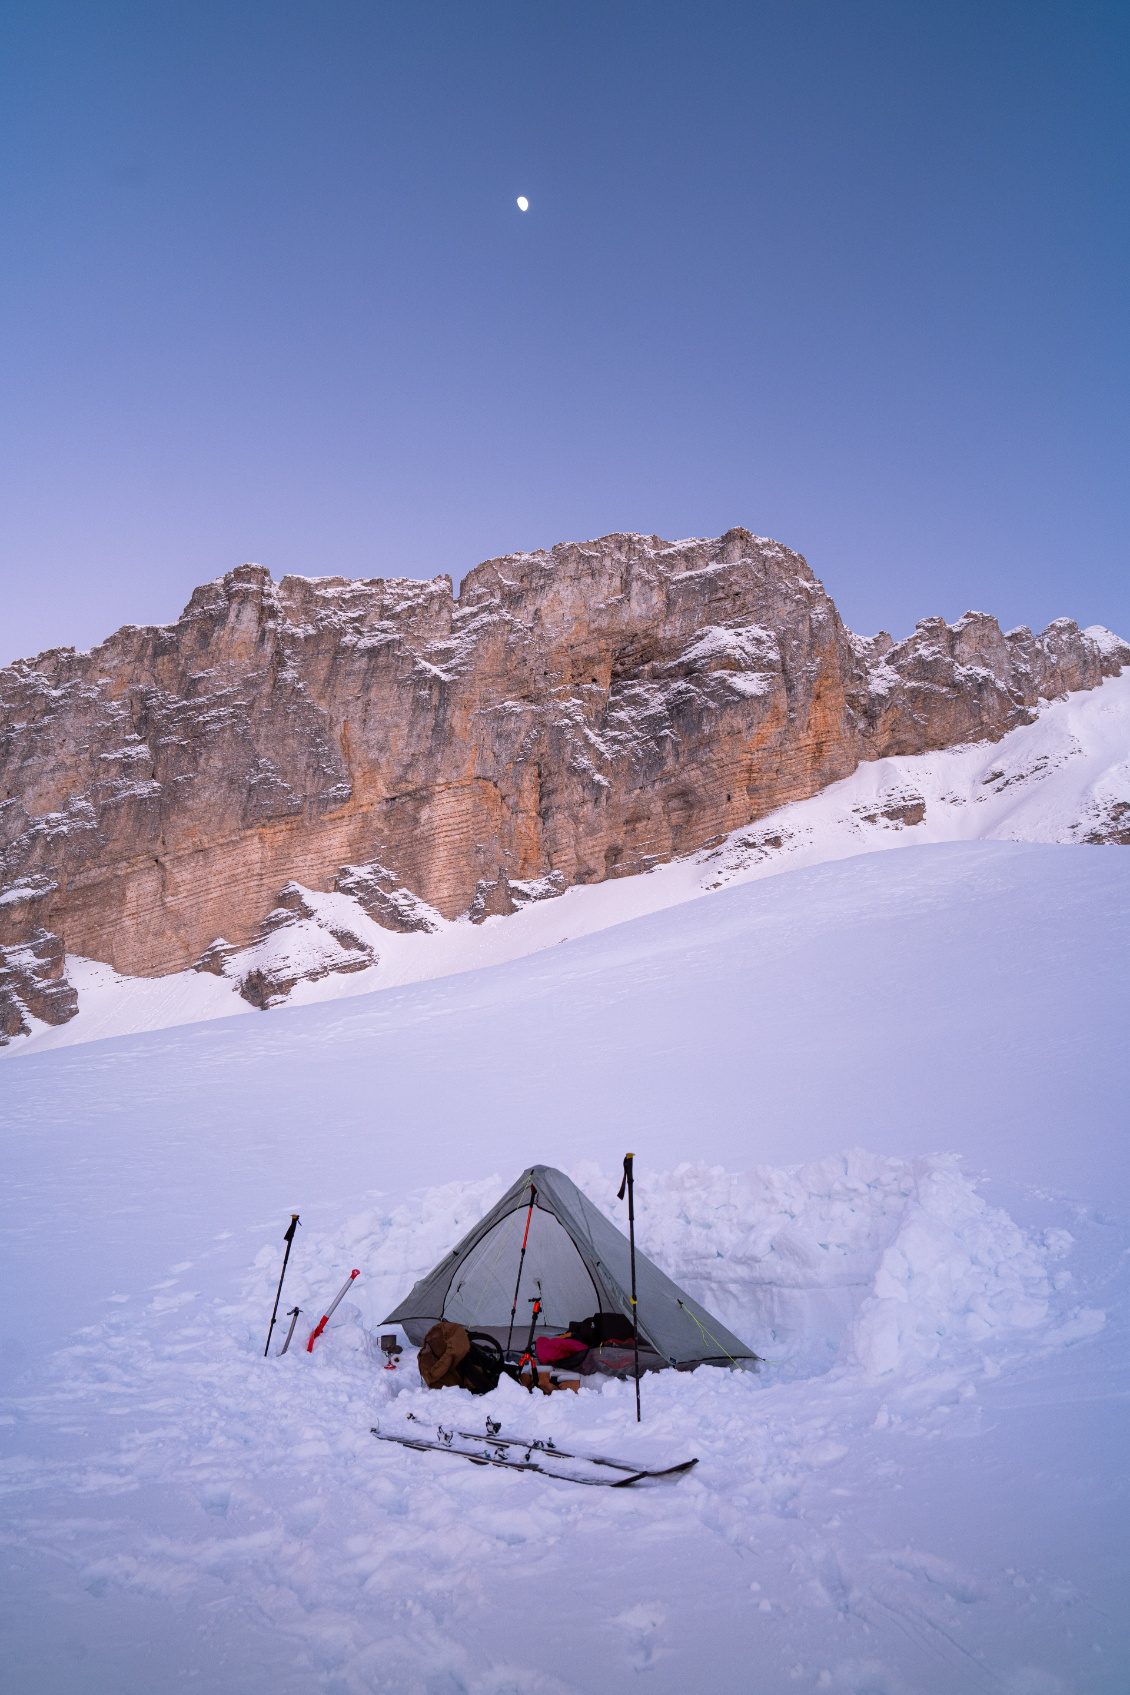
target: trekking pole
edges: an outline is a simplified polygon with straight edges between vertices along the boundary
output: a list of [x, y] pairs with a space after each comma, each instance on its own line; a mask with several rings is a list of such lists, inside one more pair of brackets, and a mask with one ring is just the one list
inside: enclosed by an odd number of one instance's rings
[[284, 1344], [280, 1352], [281, 1358], [288, 1350], [301, 1309], [297, 1306], [288, 1313], [291, 1321]]
[[538, 1280], [538, 1295], [532, 1298], [531, 1324], [526, 1351], [519, 1364], [518, 1373], [520, 1382], [522, 1369], [529, 1359], [531, 1369], [531, 1380], [529, 1388], [530, 1395], [539, 1382], [535, 1335], [536, 1327], [541, 1308], [541, 1284]]
[[354, 1281], [360, 1274], [359, 1269], [354, 1269], [330, 1305], [310, 1336], [307, 1347], [307, 1352], [312, 1352], [314, 1344], [323, 1331], [328, 1321], [345, 1295], [350, 1289]]
[[530, 1186], [531, 1198], [527, 1220], [521, 1248], [518, 1272], [511, 1314], [506, 1351], [509, 1355], [512, 1343], [512, 1338], [519, 1293], [522, 1271], [526, 1250], [531, 1219], [537, 1192], [532, 1182]]
[[272, 1333], [275, 1325], [283, 1281], [296, 1229], [299, 1223], [299, 1215], [294, 1213], [291, 1217], [291, 1223], [284, 1236], [286, 1248], [266, 1344], [263, 1358], [267, 1357]]
[[623, 1199], [626, 1186], [628, 1198], [631, 1274], [631, 1298], [633, 1326], [637, 1422], [641, 1422], [638, 1344], [638, 1313], [636, 1293], [636, 1271], [634, 1237], [634, 1195], [633, 1168], [634, 1154], [629, 1152], [624, 1158], [623, 1167], [624, 1175], [617, 1199]]

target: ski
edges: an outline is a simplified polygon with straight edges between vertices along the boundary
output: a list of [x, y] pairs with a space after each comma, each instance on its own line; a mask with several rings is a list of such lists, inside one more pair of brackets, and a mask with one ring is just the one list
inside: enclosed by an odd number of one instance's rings
[[[370, 1432], [379, 1439], [392, 1442], [419, 1451], [441, 1452], [464, 1458], [474, 1464], [531, 1472], [559, 1480], [590, 1486], [623, 1487], [648, 1478], [667, 1476], [684, 1472], [697, 1463], [697, 1459], [659, 1470], [622, 1467], [616, 1462], [618, 1469], [624, 1469], [627, 1475], [615, 1479], [579, 1476], [572, 1472], [554, 1469], [541, 1461], [567, 1457], [554, 1450], [530, 1447], [529, 1452], [539, 1452], [540, 1460], [511, 1458], [502, 1454], [484, 1438], [472, 1437], [468, 1439], [484, 1444], [480, 1452], [476, 1452], [452, 1445], [452, 1438], [463, 1433], [445, 1432], [439, 1427], [440, 1439], [434, 1440], [408, 1433], [383, 1432], [375, 1425]], [[567, 1456], [580, 1463], [586, 1463], [586, 1456]]]
[[497, 1436], [493, 1431], [486, 1432], [486, 1436], [480, 1436], [472, 1431], [456, 1431], [456, 1435], [469, 1442], [490, 1442], [492, 1448], [527, 1448], [532, 1453], [544, 1453], [552, 1459], [581, 1459], [591, 1466], [612, 1466], [618, 1471], [630, 1471], [654, 1478], [665, 1478], [679, 1471], [688, 1471], [698, 1463], [698, 1459], [684, 1459], [676, 1466], [664, 1466], [661, 1471], [651, 1470], [642, 1471], [625, 1459], [610, 1459], [607, 1454], [572, 1454], [565, 1448], [558, 1448], [552, 1436], [540, 1437]]
[[635, 1465], [605, 1456], [587, 1454], [579, 1455], [557, 1448], [552, 1439], [521, 1439], [515, 1438], [503, 1439], [492, 1434], [482, 1435], [461, 1431], [456, 1433], [462, 1440], [481, 1441], [501, 1449], [513, 1447], [541, 1453], [550, 1458], [570, 1459], [590, 1464], [609, 1467], [642, 1476], [664, 1476], [685, 1472], [698, 1463], [697, 1457], [663, 1469], [642, 1469]]

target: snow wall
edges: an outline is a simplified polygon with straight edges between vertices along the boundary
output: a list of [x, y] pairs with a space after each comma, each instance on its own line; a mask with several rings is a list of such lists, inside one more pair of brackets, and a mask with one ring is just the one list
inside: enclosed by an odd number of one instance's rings
[[[816, 1375], [839, 1365], [874, 1379], [895, 1371], [910, 1376], [935, 1361], [1017, 1340], [1067, 1342], [1101, 1327], [1104, 1317], [1071, 1304], [1070, 1233], [1054, 1228], [1035, 1238], [986, 1201], [952, 1155], [934, 1154], [903, 1161], [857, 1149], [794, 1169], [759, 1168], [735, 1175], [715, 1166], [683, 1164], [671, 1173], [641, 1174], [636, 1186], [637, 1243], [657, 1264], [766, 1359], [762, 1372]], [[405, 1292], [492, 1206], [509, 1182], [496, 1177], [481, 1182], [448, 1184], [419, 1193], [383, 1216], [376, 1208], [357, 1215], [334, 1234], [312, 1235], [304, 1243], [310, 1306], [354, 1264], [366, 1274], [357, 1287], [357, 1319], [370, 1336]], [[614, 1200], [618, 1179], [582, 1163], [569, 1174], [626, 1234], [626, 1205]], [[268, 1281], [278, 1258], [272, 1246], [259, 1255], [256, 1278]]]

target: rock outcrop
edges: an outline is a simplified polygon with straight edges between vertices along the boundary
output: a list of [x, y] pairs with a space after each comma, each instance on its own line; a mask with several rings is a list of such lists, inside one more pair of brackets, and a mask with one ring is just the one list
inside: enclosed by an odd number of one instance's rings
[[78, 993], [66, 979], [64, 943], [61, 938], [42, 928], [34, 929], [23, 941], [0, 949], [0, 1045], [15, 1036], [30, 1034], [29, 1016], [54, 1026], [67, 1022], [78, 1010]]
[[299, 981], [315, 981], [331, 973], [357, 973], [379, 963], [373, 946], [349, 927], [349, 920], [333, 910], [333, 903], [322, 901], [293, 881], [280, 890], [276, 907], [263, 919], [252, 943], [239, 950], [222, 938], [217, 939], [196, 962], [195, 969], [233, 978], [243, 999], [262, 1011], [285, 1000]]
[[[91, 652], [57, 649], [0, 671], [0, 947], [10, 951], [0, 1003], [32, 1010], [34, 967], [12, 963], [51, 936], [128, 974], [159, 975], [193, 966], [224, 970], [225, 951], [266, 944], [296, 916], [279, 897], [287, 885], [351, 894], [383, 928], [428, 929], [440, 916], [484, 918], [577, 884], [630, 874], [705, 845], [850, 773], [859, 761], [999, 736], [1032, 717], [1039, 698], [1094, 686], [1130, 659], [1130, 646], [1061, 618], [1038, 637], [971, 612], [954, 625], [926, 618], [906, 641], [852, 636], [801, 555], [738, 528], [717, 539], [667, 543], [654, 536], [622, 535], [489, 561], [469, 572], [456, 599], [449, 580], [285, 578], [276, 586], [264, 568], [249, 564], [197, 589], [175, 625], [123, 629]], [[283, 988], [286, 972], [249, 989], [267, 1005]], [[358, 968], [370, 959], [338, 938], [333, 945]], [[62, 991], [47, 1016], [67, 1016]]]

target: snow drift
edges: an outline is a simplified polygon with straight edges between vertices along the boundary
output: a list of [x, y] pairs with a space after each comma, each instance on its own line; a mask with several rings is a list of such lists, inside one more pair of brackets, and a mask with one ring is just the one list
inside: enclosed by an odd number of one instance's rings
[[[907, 1379], [944, 1359], [951, 1365], [978, 1361], [989, 1342], [1034, 1345], [1048, 1328], [1067, 1319], [1052, 1281], [1073, 1240], [1063, 1229], [1038, 1242], [983, 1198], [954, 1155], [935, 1154], [902, 1161], [856, 1149], [790, 1170], [762, 1167], [742, 1174], [689, 1162], [668, 1173], [643, 1172], [637, 1184], [637, 1242], [650, 1258], [769, 1362], [760, 1372], [769, 1381], [782, 1365], [805, 1376], [839, 1367], [874, 1380], [894, 1372]], [[388, 1211], [365, 1210], [329, 1233], [307, 1234], [295, 1298], [314, 1310], [349, 1265], [361, 1267], [365, 1280], [352, 1299], [363, 1334], [374, 1338], [389, 1311], [496, 1202], [506, 1185], [496, 1179], [429, 1189]], [[626, 1205], [614, 1200], [616, 1181], [588, 1162], [571, 1175], [594, 1203], [626, 1233]], [[279, 1257], [273, 1247], [262, 1249], [246, 1296], [256, 1312], [267, 1300]]]

